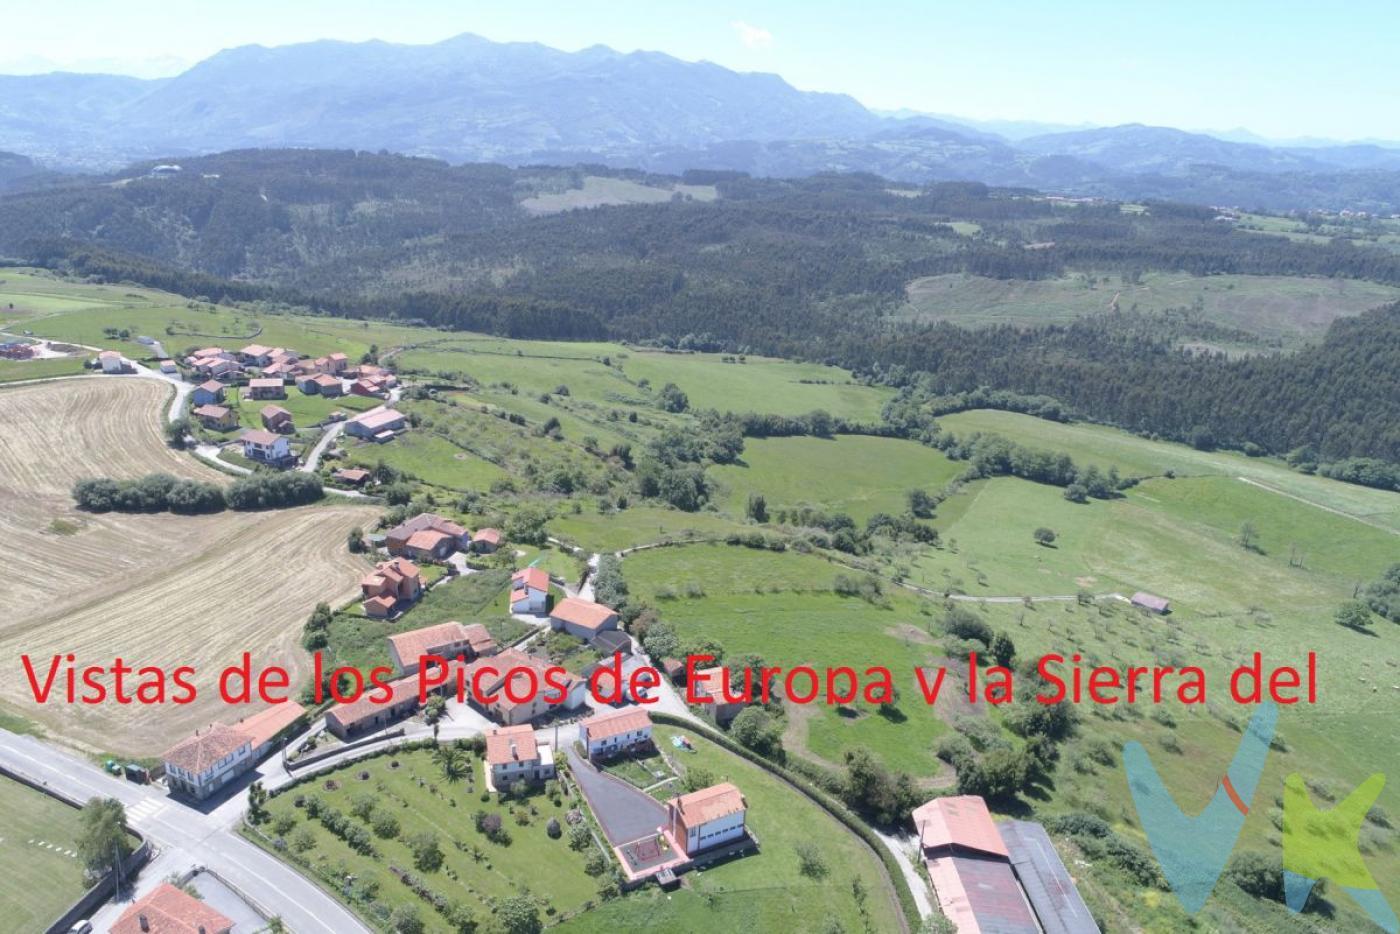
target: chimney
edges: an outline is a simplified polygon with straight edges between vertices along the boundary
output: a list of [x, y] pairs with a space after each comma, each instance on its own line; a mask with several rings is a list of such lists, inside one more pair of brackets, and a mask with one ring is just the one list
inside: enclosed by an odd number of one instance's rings
[[150, 926], [149, 919], [145, 913], [140, 914], [138, 919], [140, 930], [143, 932], [150, 932]]
[[510, 742], [510, 753], [513, 760], [518, 758], [517, 748], [514, 740], [512, 739]]

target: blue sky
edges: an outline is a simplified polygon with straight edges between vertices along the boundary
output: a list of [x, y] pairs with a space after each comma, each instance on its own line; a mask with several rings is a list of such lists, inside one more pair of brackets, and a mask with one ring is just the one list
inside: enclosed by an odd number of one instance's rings
[[599, 43], [623, 50], [653, 49], [691, 60], [705, 59], [739, 70], [776, 72], [801, 89], [848, 92], [868, 106], [941, 112], [982, 119], [1017, 118], [1070, 124], [1138, 122], [1222, 131], [1242, 126], [1267, 137], [1400, 138], [1400, 61], [1393, 44], [1400, 31], [1400, 5], [1370, 0], [1333, 4], [1287, 0], [1174, 0], [1067, 0], [1035, 2], [916, 0], [772, 0], [768, 2], [593, 0], [550, 2], [255, 0], [216, 3], [175, 0], [53, 0], [7, 18], [0, 36], [0, 73], [29, 73], [59, 69], [169, 75], [221, 49], [251, 43], [278, 45], [321, 38], [423, 43], [470, 31], [495, 40], [536, 41], [569, 51]]

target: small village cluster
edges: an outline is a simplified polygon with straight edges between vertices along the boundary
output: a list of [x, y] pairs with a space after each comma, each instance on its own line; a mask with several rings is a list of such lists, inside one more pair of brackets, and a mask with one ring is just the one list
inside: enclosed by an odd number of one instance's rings
[[[225, 432], [239, 427], [239, 415], [228, 403], [228, 392], [241, 392], [243, 400], [267, 402], [258, 412], [262, 428], [250, 428], [239, 437], [245, 459], [279, 468], [291, 466], [296, 459], [289, 437], [297, 431], [292, 412], [275, 402], [287, 398], [289, 384], [304, 395], [337, 398], [346, 395], [385, 399], [398, 384], [397, 377], [385, 368], [369, 363], [351, 364], [346, 354], [338, 352], [315, 358], [302, 358], [296, 351], [251, 344], [235, 351], [213, 346], [196, 350], [183, 360], [191, 379], [200, 379], [191, 394], [191, 416], [210, 431]], [[346, 420], [345, 432], [353, 438], [381, 442], [389, 440], [407, 424], [403, 415], [393, 408], [380, 406], [347, 419], [344, 413], [331, 413], [330, 420]], [[160, 361], [161, 372], [180, 372], [174, 361]]]

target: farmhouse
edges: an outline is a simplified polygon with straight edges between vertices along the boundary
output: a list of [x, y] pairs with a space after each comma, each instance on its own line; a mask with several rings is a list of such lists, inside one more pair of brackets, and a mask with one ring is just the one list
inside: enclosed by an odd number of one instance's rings
[[314, 395], [319, 393], [319, 386], [316, 381], [317, 374], [313, 373], [301, 373], [295, 377], [295, 383], [298, 389], [303, 393], [307, 395]]
[[[338, 397], [343, 395], [343, 384], [341, 379], [335, 376], [322, 373], [311, 377], [310, 382], [315, 388], [314, 393], [327, 397]], [[305, 385], [301, 388], [306, 391]]]
[[600, 713], [580, 722], [578, 737], [590, 759], [598, 758], [607, 759], [639, 747], [649, 747], [652, 743], [652, 721], [645, 709], [635, 708]]
[[276, 378], [284, 381], [293, 375], [293, 368], [291, 364], [286, 362], [274, 362], [262, 368], [259, 372], [262, 377], [272, 378]]
[[187, 893], [169, 882], [161, 882], [156, 888], [131, 904], [117, 919], [110, 929], [111, 934], [229, 934], [235, 923], [199, 899]]
[[260, 410], [260, 419], [265, 429], [277, 433], [289, 433], [294, 431], [293, 418], [292, 413], [286, 409], [275, 405], [267, 405]]
[[[730, 701], [725, 698], [723, 691], [724, 668], [716, 667], [698, 670], [691, 676], [687, 691], [694, 696], [708, 698], [710, 703], [700, 703], [703, 711], [721, 725], [730, 722], [746, 705], [743, 701]], [[731, 689], [731, 697], [737, 693]]]
[[1167, 614], [1170, 610], [1170, 604], [1167, 599], [1144, 591], [1137, 591], [1131, 598], [1131, 605], [1159, 614]]
[[418, 673], [423, 656], [435, 655], [449, 660], [460, 659], [467, 661], [496, 653], [496, 643], [484, 626], [480, 624], [465, 625], [454, 621], [387, 636], [389, 654], [398, 674], [405, 676]]
[[348, 368], [348, 358], [346, 354], [342, 352], [336, 352], [329, 355], [325, 358], [327, 362], [327, 372], [334, 374], [341, 374]]
[[555, 777], [555, 766], [553, 752], [549, 745], [537, 742], [532, 727], [523, 725], [491, 729], [486, 735], [486, 775], [488, 788], [493, 791], [507, 791], [517, 781], [536, 784]]
[[471, 550], [478, 553], [489, 554], [495, 552], [503, 541], [503, 534], [497, 529], [488, 527], [476, 531], [471, 538]]
[[360, 468], [339, 468], [332, 473], [332, 479], [357, 487], [366, 483], [371, 478], [371, 473], [367, 470]]
[[385, 545], [390, 554], [398, 555], [405, 553], [409, 542], [415, 534], [425, 531], [436, 531], [448, 536], [454, 541], [454, 548], [465, 548], [470, 539], [470, 533], [462, 526], [437, 514], [431, 513], [421, 513], [385, 531]]
[[238, 371], [238, 366], [232, 359], [226, 356], [196, 356], [187, 359], [190, 366], [199, 376], [208, 379], [231, 379]]
[[406, 420], [401, 412], [381, 406], [363, 413], [347, 421], [345, 431], [351, 436], [364, 439], [373, 439], [380, 442], [390, 440], [396, 432], [402, 430], [406, 424]]
[[249, 459], [272, 466], [284, 467], [295, 459], [288, 440], [284, 435], [274, 434], [270, 431], [259, 429], [250, 429], [241, 436], [243, 447], [243, 455]]
[[742, 839], [746, 836], [745, 824], [747, 803], [739, 789], [731, 783], [726, 782], [670, 799], [666, 803], [667, 829], [679, 848], [689, 857], [715, 847]]
[[922, 857], [942, 911], [962, 931], [994, 931], [1012, 934], [1095, 934], [1099, 931], [1042, 827], [1021, 822], [995, 824], [981, 796], [954, 796], [934, 799], [912, 811]]
[[531, 566], [517, 571], [512, 575], [512, 591], [510, 597], [510, 608], [512, 613], [521, 613], [542, 614], [546, 611], [550, 581], [548, 573], [540, 568]]
[[285, 385], [280, 378], [255, 378], [248, 381], [249, 397], [255, 399], [286, 399]]
[[617, 628], [618, 618], [616, 611], [606, 606], [576, 597], [569, 597], [557, 604], [550, 613], [550, 621], [553, 629], [565, 631], [585, 641], [590, 641], [600, 632]]
[[116, 351], [101, 351], [98, 355], [98, 359], [101, 370], [107, 374], [118, 374], [126, 372], [128, 368], [128, 363], [121, 353]]
[[162, 374], [173, 375], [178, 373], [178, 367], [176, 363], [173, 359], [163, 359], [157, 362], [159, 370]]
[[176, 745], [162, 755], [167, 784], [171, 791], [184, 794], [199, 800], [204, 799], [256, 764], [272, 747], [274, 740], [299, 720], [306, 710], [295, 702], [284, 702], [270, 707], [231, 726], [216, 724]]
[[230, 409], [224, 406], [210, 404], [208, 405], [200, 405], [192, 410], [192, 415], [197, 418], [204, 427], [220, 431], [226, 431], [237, 427], [238, 423], [237, 415]]
[[394, 558], [377, 564], [374, 570], [362, 578], [361, 585], [364, 611], [367, 616], [378, 618], [386, 618], [392, 615], [397, 605], [417, 600], [423, 591], [423, 582], [418, 567], [404, 558]]
[[377, 693], [369, 687], [362, 696], [353, 702], [338, 704], [325, 712], [325, 726], [332, 734], [344, 741], [348, 741], [358, 736], [374, 731], [416, 711], [419, 706], [419, 684], [416, 675], [392, 681], [388, 685], [391, 694], [386, 703], [376, 703], [371, 696]]
[[250, 344], [241, 349], [238, 353], [238, 358], [242, 363], [250, 365], [265, 366], [272, 362], [273, 349], [257, 344]]
[[443, 560], [457, 550], [458, 538], [447, 532], [430, 528], [413, 533], [403, 545], [402, 553], [417, 560], [424, 561]]
[[[560, 670], [548, 673], [552, 666], [515, 648], [506, 648], [493, 657], [477, 659], [462, 668], [459, 675], [468, 689], [465, 696], [474, 707], [505, 725], [516, 725], [529, 722], [556, 709], [577, 710], [585, 704], [587, 690], [587, 681], [569, 672]], [[547, 701], [561, 697], [558, 703], [551, 704]]]
[[196, 405], [204, 405], [224, 402], [225, 385], [212, 378], [196, 386], [191, 394], [191, 400]]

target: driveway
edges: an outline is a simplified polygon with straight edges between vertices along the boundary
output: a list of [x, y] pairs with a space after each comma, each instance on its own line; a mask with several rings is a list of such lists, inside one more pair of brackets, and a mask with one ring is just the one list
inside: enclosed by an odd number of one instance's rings
[[616, 847], [653, 833], [665, 824], [665, 809], [659, 802], [628, 783], [599, 772], [569, 744], [565, 748], [573, 775], [610, 842]]

